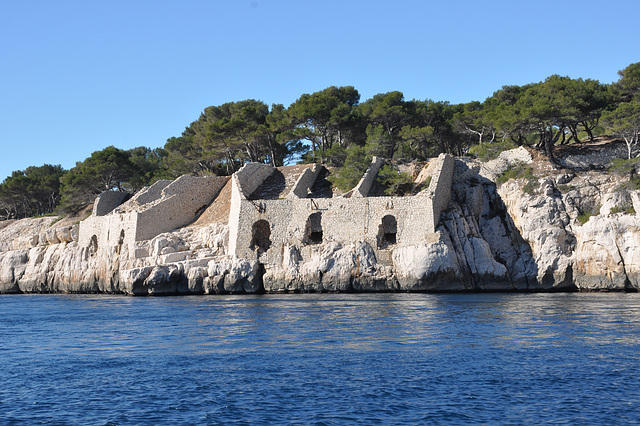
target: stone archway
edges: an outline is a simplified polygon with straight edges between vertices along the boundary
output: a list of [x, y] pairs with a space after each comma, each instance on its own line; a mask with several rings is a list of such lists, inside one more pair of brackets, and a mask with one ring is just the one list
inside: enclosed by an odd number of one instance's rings
[[323, 240], [323, 233], [321, 221], [322, 219], [321, 212], [317, 212], [310, 215], [307, 220], [305, 228], [305, 233], [303, 242], [306, 244], [321, 244]]
[[378, 249], [386, 249], [393, 245], [397, 244], [397, 221], [394, 215], [385, 215], [382, 219], [380, 226], [379, 224], [378, 239]]
[[269, 248], [271, 244], [270, 235], [271, 234], [269, 222], [263, 219], [260, 219], [253, 224], [252, 229], [251, 249], [260, 253], [266, 252]]

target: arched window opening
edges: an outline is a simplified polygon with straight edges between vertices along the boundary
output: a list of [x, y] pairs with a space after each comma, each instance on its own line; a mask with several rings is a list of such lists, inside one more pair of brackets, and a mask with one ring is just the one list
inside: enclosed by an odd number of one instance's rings
[[258, 253], [266, 252], [269, 248], [271, 243], [270, 238], [270, 227], [269, 223], [265, 220], [261, 219], [254, 223], [252, 227], [252, 232], [251, 249], [260, 252]]
[[323, 240], [323, 234], [321, 222], [321, 212], [317, 212], [312, 214], [308, 217], [307, 222], [305, 228], [305, 233], [304, 244], [321, 244]]
[[378, 240], [378, 248], [385, 249], [392, 245], [396, 244], [397, 240], [397, 222], [395, 217], [391, 215], [387, 215], [382, 218], [381, 224], [379, 225]]
[[98, 245], [97, 236], [95, 235], [93, 235], [90, 240], [89, 247], [89, 254], [92, 256], [96, 254], [98, 250]]

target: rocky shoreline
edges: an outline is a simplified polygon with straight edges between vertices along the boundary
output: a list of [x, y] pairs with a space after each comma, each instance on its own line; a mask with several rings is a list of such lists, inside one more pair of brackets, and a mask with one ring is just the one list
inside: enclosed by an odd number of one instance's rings
[[[437, 239], [418, 245], [399, 245], [390, 250], [387, 258], [381, 258], [367, 241], [355, 241], [349, 244], [332, 241], [305, 247], [295, 244], [283, 244], [279, 265], [265, 265], [256, 260], [240, 258], [228, 252], [229, 228], [226, 224], [196, 222], [129, 247], [120, 245], [104, 248], [97, 257], [90, 246], [81, 246], [78, 241], [78, 224], [54, 223], [55, 218], [25, 219], [6, 224], [0, 231], [0, 293], [110, 293], [134, 295], [215, 294], [306, 292], [479, 292], [636, 291], [640, 290], [640, 217], [634, 212], [640, 212], [639, 192], [619, 189], [625, 178], [596, 170], [582, 170], [578, 167], [556, 170], [533, 152], [521, 148], [503, 153], [497, 160], [484, 164], [465, 158], [456, 158], [451, 199], [436, 228]], [[535, 178], [521, 177], [496, 185], [496, 178], [509, 169], [524, 166], [535, 168]], [[573, 157], [563, 161], [581, 161], [593, 165], [599, 158]], [[134, 255], [134, 251], [146, 253], [143, 257]]]

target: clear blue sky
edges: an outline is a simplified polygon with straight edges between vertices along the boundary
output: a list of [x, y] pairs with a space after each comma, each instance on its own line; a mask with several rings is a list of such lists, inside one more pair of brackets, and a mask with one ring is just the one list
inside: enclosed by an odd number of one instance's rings
[[401, 90], [407, 99], [447, 100], [453, 103], [483, 100], [504, 85], [538, 82], [553, 74], [595, 79], [607, 84], [618, 79], [617, 71], [640, 60], [639, 37], [636, 21], [640, 13], [639, 0], [461, 1], [396, 0], [392, 1], [316, 0], [182, 0], [178, 1], [108, 0], [0, 0], [0, 178], [32, 165], [59, 164], [68, 169], [109, 144], [126, 150], [136, 146], [161, 147], [170, 136], [178, 136], [207, 106], [251, 98], [288, 106], [304, 93], [311, 93], [333, 85], [354, 85], [364, 100], [384, 91]]

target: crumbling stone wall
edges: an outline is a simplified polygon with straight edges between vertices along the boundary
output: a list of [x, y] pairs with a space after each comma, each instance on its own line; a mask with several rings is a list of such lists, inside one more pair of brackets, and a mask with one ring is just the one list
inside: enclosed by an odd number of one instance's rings
[[[263, 200], [253, 203], [243, 200], [239, 206], [235, 239], [230, 241], [230, 250], [240, 258], [253, 259], [260, 258], [261, 262], [269, 264], [279, 264], [284, 245], [296, 245], [300, 247], [330, 242], [351, 243], [355, 241], [366, 241], [377, 250], [391, 249], [398, 245], [415, 245], [431, 241], [435, 238], [432, 227], [424, 220], [432, 216], [432, 200], [428, 197], [394, 197], [346, 198], [339, 197], [328, 199], [309, 199]], [[253, 231], [255, 222], [265, 221], [269, 224], [271, 245], [268, 250], [259, 252], [255, 248]], [[380, 232], [384, 217], [392, 216], [395, 223], [395, 242], [382, 244]]]
[[117, 207], [121, 204], [128, 194], [129, 193], [118, 191], [105, 191], [97, 197], [95, 201], [93, 206], [93, 210], [92, 214], [95, 216], [103, 216], [113, 211]]
[[584, 150], [585, 152], [578, 154], [559, 155], [557, 160], [563, 167], [581, 171], [596, 169], [604, 169], [608, 167], [613, 160], [618, 159], [627, 159], [628, 155], [627, 146], [623, 143], [619, 143], [612, 146], [608, 149], [594, 149], [590, 151]]
[[162, 193], [165, 187], [166, 187], [173, 181], [169, 180], [159, 180], [152, 185], [144, 191], [140, 192], [133, 197], [133, 201], [140, 206], [151, 203], [157, 200], [162, 197]]
[[185, 175], [173, 181], [161, 181], [153, 185], [116, 209], [112, 213], [100, 216], [93, 215], [81, 222], [79, 228], [78, 243], [80, 247], [89, 247], [97, 244], [96, 254], [107, 248], [111, 249], [115, 247], [119, 250], [129, 250], [131, 254], [136, 241], [148, 240], [163, 232], [167, 232], [186, 225], [195, 219], [198, 213], [208, 206], [217, 195], [227, 181], [226, 177], [209, 176], [205, 177], [195, 177]]
[[350, 197], [366, 197], [368, 194], [377, 176], [380, 167], [384, 164], [384, 160], [380, 158], [374, 156], [370, 165], [365, 172], [363, 176], [357, 185], [353, 189], [350, 193]]
[[239, 170], [235, 174], [238, 184], [243, 196], [246, 198], [256, 190], [264, 180], [270, 176], [276, 169], [268, 165], [260, 163], [247, 163]]
[[[95, 244], [96, 248], [90, 254], [100, 255], [104, 251], [120, 245], [122, 249], [129, 250], [135, 243], [135, 238], [138, 219], [138, 212], [128, 212], [126, 213], [114, 213], [103, 216], [91, 216], [80, 223], [79, 229], [78, 244], [81, 247], [91, 247]], [[124, 238], [120, 237], [124, 234]]]
[[287, 198], [306, 198], [309, 191], [315, 182], [322, 168], [322, 166], [315, 164], [311, 167], [306, 169], [299, 177], [294, 186], [291, 190], [287, 196]]
[[[258, 259], [263, 263], [275, 265], [281, 263], [285, 245], [309, 247], [328, 242], [351, 243], [355, 241], [366, 241], [384, 258], [389, 258], [382, 252], [400, 246], [409, 246], [423, 244], [437, 240], [435, 229], [441, 213], [447, 206], [450, 200], [454, 165], [454, 158], [444, 154], [437, 159], [430, 187], [415, 197], [346, 197], [312, 199], [308, 198], [288, 198], [284, 200], [247, 200], [240, 186], [238, 177], [234, 175], [229, 222], [230, 230], [229, 250], [240, 258]], [[265, 221], [268, 225], [269, 249], [260, 248], [254, 243], [259, 239], [253, 232], [259, 228], [264, 235]], [[379, 166], [372, 164], [369, 176], [371, 183]]]
[[434, 233], [441, 214], [447, 207], [451, 199], [451, 189], [453, 178], [453, 173], [455, 166], [455, 162], [454, 158], [447, 154], [441, 154], [436, 161], [435, 169], [429, 186], [428, 191], [433, 203], [432, 212], [432, 219], [431, 228]]
[[211, 176], [205, 177], [196, 177], [184, 175], [163, 189], [161, 199], [152, 207], [140, 212], [137, 220], [136, 241], [148, 240], [163, 232], [169, 231], [186, 225], [195, 219], [198, 212], [202, 212], [218, 194], [227, 181], [226, 177]]

